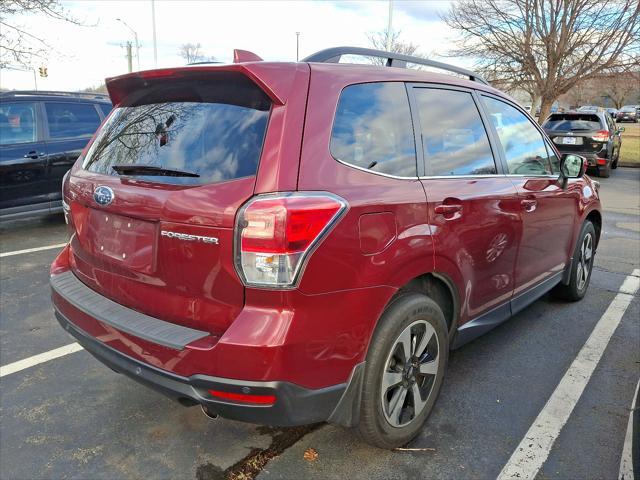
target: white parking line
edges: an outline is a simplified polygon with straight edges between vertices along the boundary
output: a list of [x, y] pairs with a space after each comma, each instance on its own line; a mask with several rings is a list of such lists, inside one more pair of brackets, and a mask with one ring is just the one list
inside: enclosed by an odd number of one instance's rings
[[33, 248], [15, 251], [0, 253], [0, 258], [29, 253], [35, 252], [52, 249], [61, 248], [67, 245], [67, 243], [60, 243], [62, 244], [57, 244], [40, 247]]
[[0, 366], [0, 378], [34, 366], [84, 349], [83, 347], [77, 343], [73, 343], [68, 345], [51, 350], [4, 366]]
[[629, 418], [621, 459], [618, 480], [631, 480], [638, 477], [634, 476], [633, 460], [633, 455], [632, 451], [633, 445], [633, 433], [634, 427], [633, 423], [635, 415], [640, 415], [640, 412], [634, 410], [640, 390], [640, 381], [637, 385], [634, 398], [631, 404], [631, 411]]
[[498, 480], [515, 479], [534, 479], [547, 458], [554, 443], [566, 423], [600, 360], [612, 336], [640, 285], [640, 269], [635, 269], [631, 275], [627, 276], [616, 296], [600, 319], [586, 342], [516, 449], [498, 476]]

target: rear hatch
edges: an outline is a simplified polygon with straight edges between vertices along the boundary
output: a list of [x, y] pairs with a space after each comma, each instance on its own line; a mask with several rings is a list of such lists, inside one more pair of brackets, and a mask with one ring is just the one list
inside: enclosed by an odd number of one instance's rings
[[164, 320], [215, 334], [223, 332], [238, 314], [244, 303], [244, 288], [234, 270], [233, 253], [233, 230], [236, 211], [252, 194], [272, 104], [271, 98], [248, 77], [237, 71], [200, 72], [195, 70], [137, 79], [132, 83], [117, 81], [109, 85], [112, 97], [118, 104], [97, 134], [85, 155], [76, 164], [65, 186], [65, 200], [69, 203], [72, 230], [72, 269], [80, 280], [103, 295], [127, 307]]
[[562, 152], [598, 152], [608, 140], [603, 133], [607, 127], [603, 125], [598, 115], [587, 113], [564, 113], [560, 114], [553, 114], [544, 122], [543, 127], [551, 139]]

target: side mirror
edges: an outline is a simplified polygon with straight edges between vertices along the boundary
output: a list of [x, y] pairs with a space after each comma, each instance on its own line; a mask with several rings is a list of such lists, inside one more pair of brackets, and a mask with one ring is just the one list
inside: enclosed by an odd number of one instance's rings
[[585, 168], [587, 163], [585, 157], [578, 155], [570, 154], [566, 154], [562, 156], [560, 168], [562, 177], [567, 178], [577, 178], [581, 177], [584, 173]]

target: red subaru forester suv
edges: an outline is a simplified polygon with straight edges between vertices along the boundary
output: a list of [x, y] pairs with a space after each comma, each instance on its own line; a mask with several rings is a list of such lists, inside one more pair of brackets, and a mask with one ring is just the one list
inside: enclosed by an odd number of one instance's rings
[[[400, 446], [416, 435], [434, 406], [445, 374], [448, 352], [494, 327], [550, 290], [569, 300], [580, 300], [587, 290], [602, 224], [598, 184], [584, 176], [584, 159], [570, 154], [562, 158], [544, 133], [519, 105], [472, 72], [436, 62], [373, 50], [346, 47], [323, 50], [298, 63], [265, 62], [250, 52], [236, 51], [235, 63], [143, 71], [106, 80], [114, 108], [63, 182], [63, 198], [72, 239], [51, 266], [52, 298], [59, 323], [102, 363], [188, 405], [200, 404], [207, 415], [286, 427], [323, 421], [356, 428], [365, 440], [384, 449]], [[385, 58], [387, 67], [339, 64], [344, 54]], [[438, 74], [405, 67], [411, 63], [448, 70], [457, 75]]]

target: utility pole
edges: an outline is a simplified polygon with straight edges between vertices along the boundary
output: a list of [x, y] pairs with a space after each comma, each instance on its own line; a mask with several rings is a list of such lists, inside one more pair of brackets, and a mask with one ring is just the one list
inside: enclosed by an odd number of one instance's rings
[[38, 89], [37, 82], [37, 78], [35, 66], [32, 70], [34, 79], [34, 84], [36, 92]]
[[152, 17], [153, 39], [154, 64], [155, 67], [157, 67], [157, 49], [156, 30], [155, 9], [155, 1], [151, 0]]
[[128, 66], [128, 72], [131, 73], [132, 71], [132, 45], [130, 41], [127, 41], [126, 46], [126, 54]]
[[393, 8], [393, 0], [389, 0], [388, 26], [387, 28], [386, 49], [387, 51], [391, 51], [392, 34], [392, 30]]
[[300, 61], [299, 60], [299, 42], [300, 32], [296, 32], [296, 62]]
[[120, 18], [116, 18], [116, 20], [120, 22], [124, 25], [133, 33], [136, 49], [137, 66], [137, 70], [140, 71], [140, 47], [137, 32], [130, 27], [125, 21]]

